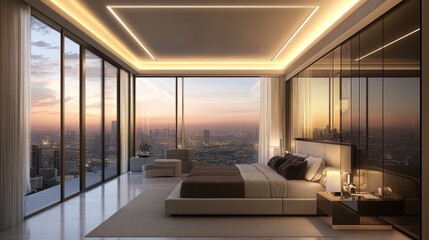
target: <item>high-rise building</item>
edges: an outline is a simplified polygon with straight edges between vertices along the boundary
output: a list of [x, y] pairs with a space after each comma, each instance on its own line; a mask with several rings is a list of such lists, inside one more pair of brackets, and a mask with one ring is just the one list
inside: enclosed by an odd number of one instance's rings
[[116, 143], [117, 141], [117, 121], [112, 121], [111, 124], [111, 139], [113, 143]]
[[30, 147], [32, 147], [31, 160], [31, 173], [30, 177], [34, 177], [39, 175], [40, 173], [41, 164], [42, 158], [42, 148], [40, 148], [40, 146], [36, 144], [34, 144]]
[[204, 130], [204, 136], [203, 143], [208, 144], [209, 144], [210, 138], [209, 134], [209, 130]]

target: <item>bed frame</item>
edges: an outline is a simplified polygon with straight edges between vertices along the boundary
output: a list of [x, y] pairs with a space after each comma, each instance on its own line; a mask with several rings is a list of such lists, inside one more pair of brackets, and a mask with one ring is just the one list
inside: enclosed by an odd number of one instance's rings
[[[165, 213], [171, 215], [313, 215], [317, 214], [316, 197], [312, 198], [180, 198], [180, 191], [181, 183], [179, 183], [165, 201]], [[296, 152], [303, 153], [317, 157], [321, 157], [325, 160], [326, 165], [338, 168], [344, 171], [350, 172], [351, 162], [352, 150], [350, 145], [300, 140], [296, 140]]]

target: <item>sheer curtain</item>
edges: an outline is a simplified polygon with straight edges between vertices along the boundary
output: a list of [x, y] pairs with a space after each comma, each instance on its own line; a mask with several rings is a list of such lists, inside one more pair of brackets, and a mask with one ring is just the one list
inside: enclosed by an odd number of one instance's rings
[[0, 39], [1, 54], [0, 59], [0, 104], [1, 108], [0, 129], [0, 230], [5, 229], [22, 221], [24, 216], [24, 198], [28, 185], [30, 148], [29, 131], [29, 124], [30, 106], [29, 97], [30, 43], [30, 10], [28, 5], [20, 0], [3, 0], [0, 5], [0, 30], [1, 34]]
[[261, 77], [260, 84], [260, 117], [258, 162], [265, 165], [271, 157], [277, 155], [283, 155], [284, 144], [283, 141], [284, 137], [285, 113], [285, 92], [284, 79], [280, 77]]
[[121, 148], [120, 167], [120, 174], [124, 173], [128, 171], [129, 152], [129, 143], [130, 145], [129, 136], [129, 89], [130, 85], [129, 78], [129, 73], [121, 69], [120, 74], [120, 144]]

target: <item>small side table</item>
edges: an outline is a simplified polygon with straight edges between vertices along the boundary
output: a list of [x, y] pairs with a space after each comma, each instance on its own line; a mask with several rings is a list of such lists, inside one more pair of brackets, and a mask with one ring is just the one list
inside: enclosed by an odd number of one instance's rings
[[371, 199], [361, 199], [357, 200], [349, 199], [343, 199], [339, 196], [335, 196], [327, 192], [317, 192], [317, 211], [318, 215], [327, 215], [330, 217], [321, 217], [324, 221], [331, 225], [333, 229], [392, 229], [391, 225], [382, 220], [379, 216], [397, 216], [402, 214], [403, 206], [403, 201], [399, 196], [386, 199], [385, 198]]

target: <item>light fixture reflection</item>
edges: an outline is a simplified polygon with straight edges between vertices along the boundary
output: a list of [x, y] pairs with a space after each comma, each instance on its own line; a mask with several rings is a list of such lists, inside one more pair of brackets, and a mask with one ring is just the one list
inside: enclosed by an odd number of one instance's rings
[[420, 29], [420, 28], [417, 29], [395, 40], [375, 50], [361, 57], [354, 60], [355, 61], [359, 61], [379, 51], [399, 41], [421, 30]]

